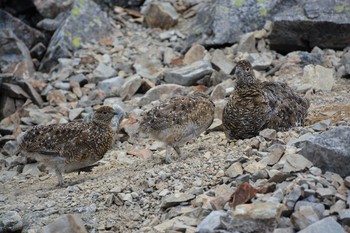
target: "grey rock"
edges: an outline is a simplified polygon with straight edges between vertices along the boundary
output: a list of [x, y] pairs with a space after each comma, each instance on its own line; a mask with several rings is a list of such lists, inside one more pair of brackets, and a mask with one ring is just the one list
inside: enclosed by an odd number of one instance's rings
[[80, 73], [70, 77], [70, 79], [69, 77], [70, 81], [77, 82], [80, 86], [81, 87], [85, 86], [84, 85], [88, 83], [88, 80], [85, 75]]
[[294, 207], [296, 210], [300, 208], [302, 206], [311, 206], [315, 212], [318, 216], [320, 218], [322, 218], [323, 214], [323, 213], [325, 210], [325, 205], [322, 203], [317, 203], [305, 201], [298, 201], [295, 205], [295, 207]]
[[[295, 50], [309, 50], [316, 46], [323, 48], [331, 48], [340, 50], [346, 47], [350, 44], [350, 20], [348, 16], [348, 10], [350, 6], [350, 2], [346, 0], [336, 1], [328, 1], [307, 1], [296, 4], [297, 1], [285, 2], [281, 5], [289, 5], [291, 6], [281, 11], [277, 11], [277, 14], [273, 16], [273, 29], [269, 37], [270, 43], [270, 49], [286, 53]], [[349, 33], [342, 33], [343, 31]]]
[[301, 193], [301, 188], [299, 186], [295, 186], [286, 196], [284, 200], [284, 202], [287, 206], [288, 207], [292, 209], [293, 207], [294, 209], [295, 204], [301, 196], [302, 192]]
[[196, 232], [203, 233], [208, 233], [213, 232], [217, 229], [219, 229], [223, 227], [222, 219], [223, 219], [227, 218], [228, 214], [224, 211], [222, 210], [218, 210], [220, 211], [213, 211], [201, 221], [198, 225], [196, 229]]
[[72, 121], [76, 119], [84, 110], [84, 108], [74, 108], [73, 110], [72, 108], [69, 112], [69, 120]]
[[342, 233], [346, 233], [345, 231], [340, 224], [336, 222], [333, 217], [328, 217], [312, 224], [297, 233], [300, 233]]
[[265, 138], [265, 139], [272, 140], [276, 139], [277, 134], [276, 130], [272, 129], [265, 129], [261, 131], [260, 131], [259, 135]]
[[144, 12], [145, 21], [148, 26], [152, 27], [156, 27], [164, 29], [168, 29], [175, 25], [176, 24], [179, 17], [179, 16], [176, 10], [171, 4], [170, 2], [163, 2], [159, 1], [161, 2], [157, 2], [149, 4], [146, 8]]
[[195, 198], [195, 195], [191, 194], [183, 193], [176, 193], [172, 195], [165, 198], [162, 202], [161, 207], [163, 208], [167, 208], [169, 207], [178, 205], [183, 202], [187, 202]]
[[167, 83], [183, 85], [184, 86], [189, 86], [194, 85], [197, 81], [201, 79], [206, 75], [210, 75], [212, 72], [212, 67], [209, 61], [198, 61], [198, 62], [191, 63], [193, 64], [178, 69], [166, 71], [164, 73], [164, 79]]
[[30, 175], [35, 177], [39, 177], [41, 173], [42, 172], [38, 169], [38, 165], [40, 164], [34, 163], [30, 164], [26, 164], [23, 168], [23, 174], [26, 175]]
[[13, 171], [9, 170], [11, 171], [4, 170], [0, 170], [0, 183], [6, 183], [12, 180], [18, 173], [17, 171]]
[[26, 46], [29, 50], [30, 49], [36, 44], [40, 42], [44, 42], [45, 40], [45, 35], [41, 32], [31, 27], [20, 20], [14, 17], [13, 16], [2, 9], [0, 9], [0, 22], [3, 22], [0, 26], [0, 30], [4, 30], [4, 29], [12, 31], [16, 37], [22, 41]]
[[77, 49], [81, 47], [82, 44], [108, 36], [114, 31], [110, 20], [97, 4], [96, 4], [91, 0], [80, 1], [78, 0], [74, 0], [74, 2], [67, 14], [65, 19], [59, 28], [55, 32], [51, 39], [46, 53], [39, 68], [42, 71], [49, 71], [58, 64], [58, 58], [67, 58], [72, 57], [72, 53]]
[[103, 63], [99, 63], [99, 64], [95, 69], [93, 72], [94, 80], [98, 81], [101, 80], [107, 79], [111, 77], [116, 75], [117, 73], [115, 69], [110, 66], [112, 65], [107, 65]]
[[334, 192], [336, 191], [330, 188], [317, 188], [316, 190], [316, 194], [323, 198], [328, 198], [334, 196], [336, 192]]
[[319, 217], [311, 206], [299, 206], [293, 214], [292, 213], [291, 219], [297, 229], [303, 229], [315, 222], [319, 221]]
[[344, 67], [345, 71], [345, 75], [343, 75], [347, 78], [349, 78], [350, 76], [350, 50], [348, 50], [348, 51], [344, 53], [341, 59], [341, 63]]
[[346, 209], [346, 205], [345, 201], [341, 200], [339, 200], [335, 202], [330, 208], [330, 214], [338, 214], [341, 210]]
[[328, 68], [319, 65], [313, 66], [315, 65], [308, 65], [304, 67], [304, 71], [302, 79], [304, 83], [312, 85], [312, 87], [316, 90], [332, 91], [331, 90], [335, 83], [335, 73], [334, 69]]
[[139, 106], [143, 106], [148, 104], [156, 100], [163, 100], [179, 95], [184, 95], [188, 93], [189, 91], [187, 88], [176, 84], [164, 84], [152, 88], [148, 91], [146, 93], [140, 100], [138, 104]]
[[28, 79], [32, 77], [34, 73], [34, 66], [31, 58], [30, 53], [26, 45], [20, 40], [16, 36], [12, 31], [5, 29], [0, 30], [0, 45], [1, 43], [0, 52], [0, 70], [4, 73], [11, 73], [15, 77], [19, 79]]
[[84, 225], [84, 223], [78, 215], [67, 214], [60, 217], [53, 222], [43, 228], [42, 227], [42, 232], [45, 233], [54, 233], [58, 232], [73, 233], [87, 233], [87, 231]]
[[242, 166], [240, 162], [236, 162], [234, 163], [227, 169], [225, 173], [226, 173], [227, 176], [234, 178], [238, 176], [243, 174], [243, 170]]
[[213, 65], [217, 67], [222, 71], [227, 74], [230, 74], [234, 68], [235, 67], [234, 63], [227, 58], [222, 50], [216, 49], [213, 54], [212, 57], [211, 61]]
[[297, 154], [289, 154], [287, 155], [286, 156], [286, 161], [283, 168], [283, 172], [290, 172], [301, 171], [305, 169], [305, 168], [309, 168], [314, 164], [301, 155]]
[[339, 218], [343, 224], [344, 224], [348, 226], [350, 226], [350, 209], [344, 209], [342, 210], [341, 210], [337, 213], [339, 213]]
[[301, 154], [324, 172], [329, 171], [337, 173], [343, 177], [350, 175], [350, 170], [348, 169], [350, 165], [350, 127], [342, 126], [324, 132], [320, 134], [301, 142], [296, 143], [295, 145], [302, 149], [297, 153]]
[[265, 163], [268, 165], [273, 165], [277, 163], [279, 161], [283, 154], [285, 150], [285, 146], [281, 144], [274, 144], [267, 148], [268, 153], [269, 152], [265, 158], [264, 156], [260, 162]]
[[142, 80], [140, 76], [136, 74], [127, 78], [121, 89], [120, 95], [123, 100], [128, 99], [130, 99], [138, 90], [141, 86], [142, 84]]
[[238, 52], [245, 53], [243, 52], [252, 53], [256, 52], [255, 43], [256, 45], [256, 40], [253, 32], [249, 32], [249, 33], [244, 34], [241, 36], [240, 37], [239, 42], [236, 49], [234, 49]]
[[64, 12], [69, 9], [73, 2], [73, 0], [58, 1], [52, 0], [33, 0], [33, 2], [36, 8], [43, 17], [51, 19], [55, 18], [59, 14], [62, 12]]
[[264, 26], [266, 20], [270, 18], [272, 13], [277, 11], [286, 5], [278, 1], [257, 1], [253, 0], [237, 1], [230, 1], [221, 0], [217, 1], [212, 1], [196, 14], [196, 21], [192, 28], [192, 33], [189, 37], [187, 42], [190, 46], [193, 42], [197, 42], [203, 45], [217, 45], [232, 44], [239, 41], [240, 36], [247, 32], [254, 31], [260, 29]]
[[309, 170], [311, 174], [316, 175], [314, 176], [318, 176], [322, 175], [322, 170], [316, 167], [311, 167]]
[[201, 45], [194, 43], [191, 47], [186, 53], [184, 56], [183, 63], [188, 65], [198, 61], [203, 60], [203, 57], [204, 59], [206, 49]]
[[344, 185], [349, 188], [350, 188], [350, 176], [348, 176], [344, 178]]
[[23, 222], [22, 218], [17, 211], [9, 211], [0, 215], [0, 232], [18, 232], [22, 231], [23, 227]]
[[274, 58], [271, 52], [264, 52], [262, 53], [250, 53], [249, 56], [247, 60], [250, 61], [254, 69], [259, 70], [265, 70], [271, 66]]
[[121, 77], [117, 76], [112, 78], [103, 80], [99, 82], [98, 81], [97, 88], [103, 90], [106, 95], [106, 97], [117, 96], [121, 95], [120, 94], [120, 92], [125, 81], [123, 77]]
[[312, 125], [311, 126], [313, 130], [318, 131], [324, 131], [328, 129], [331, 124], [331, 120], [329, 119], [325, 120], [324, 120], [316, 123]]
[[278, 228], [274, 229], [273, 233], [294, 233], [294, 229], [290, 227], [286, 227], [288, 228]]

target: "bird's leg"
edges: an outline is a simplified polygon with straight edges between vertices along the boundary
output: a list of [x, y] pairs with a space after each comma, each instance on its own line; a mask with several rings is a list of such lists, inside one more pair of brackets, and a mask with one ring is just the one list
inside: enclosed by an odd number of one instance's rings
[[55, 169], [55, 172], [58, 179], [58, 186], [63, 186], [64, 184], [64, 180], [61, 172], [57, 166]]
[[183, 159], [185, 159], [185, 155], [184, 157], [183, 152], [182, 154], [179, 148], [179, 146], [175, 146], [173, 147], [176, 152], [180, 158], [181, 157]]
[[171, 146], [170, 145], [166, 145], [166, 152], [165, 159], [165, 163], [171, 163], [172, 162], [170, 150]]

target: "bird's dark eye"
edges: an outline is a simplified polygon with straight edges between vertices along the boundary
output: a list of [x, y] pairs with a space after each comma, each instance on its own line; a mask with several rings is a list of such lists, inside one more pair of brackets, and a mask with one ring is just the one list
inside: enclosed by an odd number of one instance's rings
[[249, 72], [250, 70], [250, 68], [246, 68], [246, 72]]
[[106, 115], [108, 113], [105, 111], [102, 113]]

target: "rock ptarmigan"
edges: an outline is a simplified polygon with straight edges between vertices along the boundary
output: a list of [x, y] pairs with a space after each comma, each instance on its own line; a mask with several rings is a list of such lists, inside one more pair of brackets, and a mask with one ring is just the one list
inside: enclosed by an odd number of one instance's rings
[[71, 172], [88, 167], [101, 159], [110, 148], [113, 142], [114, 134], [110, 124], [115, 115], [121, 121], [125, 113], [120, 109], [114, 109], [108, 106], [103, 106], [96, 110], [90, 123], [76, 121], [63, 124], [54, 124], [45, 126], [41, 125], [35, 126], [27, 131], [19, 135], [17, 139], [19, 151], [26, 156], [31, 157], [49, 167], [54, 169], [58, 178], [58, 184], [63, 186], [64, 182], [62, 174]]
[[279, 131], [285, 131], [295, 126], [303, 126], [307, 115], [307, 111], [310, 105], [309, 100], [296, 94], [286, 83], [278, 82], [261, 82], [256, 79], [252, 66], [248, 61], [242, 60], [237, 63], [235, 70], [236, 78], [236, 85], [234, 93], [230, 95], [228, 102], [224, 108], [222, 118], [226, 136], [229, 139], [241, 139], [250, 138], [258, 135], [260, 131], [266, 128], [270, 128]]
[[190, 140], [198, 136], [203, 132], [212, 124], [214, 116], [214, 111], [215, 107], [213, 102], [209, 98], [209, 96], [201, 92], [194, 92], [187, 96], [179, 96], [171, 98], [168, 102], [164, 102], [145, 113], [140, 124], [140, 130], [157, 140], [164, 142], [166, 146], [166, 151], [165, 162], [170, 164], [171, 160], [170, 148], [173, 148], [180, 157], [181, 153], [179, 147]]

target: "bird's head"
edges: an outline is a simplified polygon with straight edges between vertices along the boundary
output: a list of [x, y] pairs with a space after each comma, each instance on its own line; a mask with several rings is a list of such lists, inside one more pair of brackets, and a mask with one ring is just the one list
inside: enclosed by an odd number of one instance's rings
[[253, 70], [252, 66], [249, 61], [243, 60], [239, 60], [235, 68], [235, 72], [237, 80], [237, 85], [249, 85], [247, 86], [254, 84], [256, 81], [255, 75]]
[[115, 115], [118, 121], [118, 126], [119, 124], [119, 122], [123, 119], [124, 115], [124, 111], [119, 107], [111, 108], [113, 107], [107, 106], [103, 106], [98, 109], [97, 109], [93, 115], [93, 121], [106, 124], [110, 124]]

